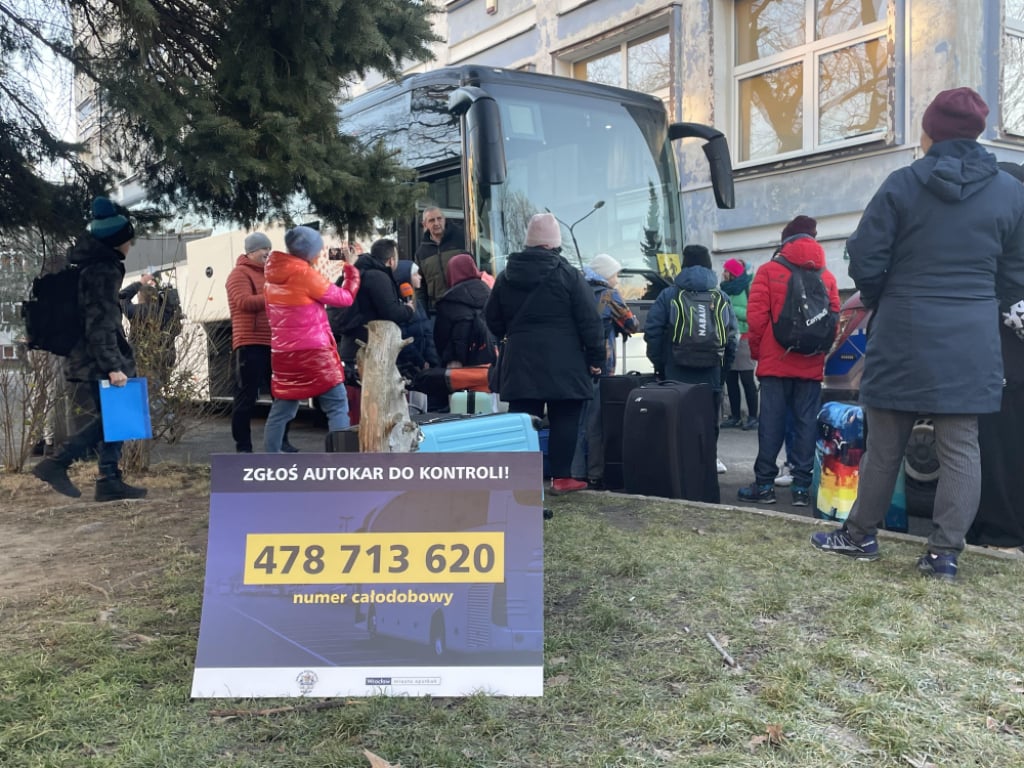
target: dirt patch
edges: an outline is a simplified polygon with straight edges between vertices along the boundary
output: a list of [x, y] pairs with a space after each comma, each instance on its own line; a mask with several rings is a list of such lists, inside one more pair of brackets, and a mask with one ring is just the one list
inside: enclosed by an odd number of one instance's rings
[[0, 476], [0, 541], [0, 594], [5, 605], [30, 601], [49, 594], [87, 589], [110, 593], [161, 567], [161, 552], [168, 546], [184, 546], [205, 553], [209, 498], [209, 468], [202, 466], [161, 466], [129, 481], [149, 488], [148, 498], [139, 501], [98, 503], [92, 501], [94, 469], [83, 465], [70, 474], [83, 493], [81, 500], [70, 499], [56, 493], [30, 475]]

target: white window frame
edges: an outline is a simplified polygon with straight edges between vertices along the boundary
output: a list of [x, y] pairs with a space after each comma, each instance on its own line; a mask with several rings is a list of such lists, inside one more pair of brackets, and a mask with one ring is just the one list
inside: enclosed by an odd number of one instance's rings
[[1003, 25], [1001, 39], [1001, 44], [1000, 91], [999, 95], [1000, 103], [1000, 116], [1001, 130], [1004, 135], [1015, 138], [1024, 138], [1024, 124], [1014, 127], [1010, 127], [1006, 124], [1003, 106], [1006, 97], [1005, 84], [1008, 82], [1006, 68], [1008, 45], [1006, 43], [1008, 38], [1018, 38], [1024, 45], [1024, 18], [1018, 18], [1007, 15], [1005, 3], [1001, 3], [1002, 7]]
[[[731, 93], [733, 110], [732, 133], [738, 140], [741, 134], [741, 117], [744, 108], [739, 99], [741, 83], [751, 77], [796, 64], [802, 65], [803, 81], [802, 113], [803, 117], [803, 146], [797, 150], [746, 160], [740, 160], [743, 149], [737, 142], [734, 151], [736, 168], [749, 167], [876, 142], [892, 134], [894, 117], [890, 108], [887, 118], [887, 124], [871, 133], [825, 144], [820, 144], [818, 99], [819, 77], [819, 60], [823, 56], [868, 42], [881, 39], [883, 44], [892, 43], [888, 19], [892, 17], [892, 0], [888, 0], [887, 14], [879, 21], [819, 40], [814, 38], [816, 0], [805, 0], [805, 42], [789, 50], [742, 64], [732, 63]], [[736, 38], [736, 18], [734, 13], [731, 32], [734, 51]], [[895, 89], [896, 83], [889, 82], [890, 90]], [[807, 36], [813, 39], [807, 43]]]

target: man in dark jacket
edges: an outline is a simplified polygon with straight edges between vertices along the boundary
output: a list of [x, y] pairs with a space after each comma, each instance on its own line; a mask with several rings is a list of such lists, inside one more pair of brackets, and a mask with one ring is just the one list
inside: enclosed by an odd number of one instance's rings
[[[125, 211], [105, 197], [97, 197], [92, 204], [93, 221], [69, 253], [68, 260], [79, 267], [78, 288], [78, 304], [84, 332], [66, 359], [65, 376], [74, 386], [87, 388], [94, 411], [88, 423], [65, 443], [52, 458], [46, 458], [33, 468], [32, 473], [60, 493], [73, 498], [81, 497], [81, 493], [68, 476], [67, 471], [74, 461], [85, 457], [94, 449], [98, 449], [99, 477], [96, 482], [94, 499], [98, 501], [143, 498], [148, 491], [124, 483], [118, 464], [121, 456], [122, 442], [104, 442], [100, 400], [100, 380], [107, 379], [112, 386], [121, 387], [137, 372], [134, 355], [124, 332], [119, 294], [125, 271], [124, 260], [133, 242], [134, 228]], [[87, 399], [76, 395], [75, 402], [83, 402]]]
[[422, 219], [424, 231], [422, 239], [415, 252], [413, 259], [422, 273], [423, 285], [417, 292], [417, 299], [431, 316], [435, 311], [434, 304], [449, 287], [446, 280], [446, 269], [448, 260], [453, 256], [466, 250], [464, 230], [456, 222], [447, 221], [441, 209], [436, 207], [430, 207], [424, 210]]
[[398, 249], [395, 240], [381, 239], [373, 243], [368, 254], [362, 254], [354, 264], [361, 276], [361, 284], [354, 303], [349, 309], [329, 311], [332, 329], [339, 342], [339, 353], [343, 362], [348, 366], [354, 366], [360, 341], [365, 345], [368, 340], [367, 323], [376, 320], [389, 320], [401, 326], [409, 322], [414, 316], [414, 307], [402, 300], [393, 272], [398, 263]]
[[582, 275], [560, 255], [561, 237], [558, 221], [549, 213], [534, 215], [529, 222], [524, 250], [510, 255], [505, 269], [497, 278], [484, 310], [488, 327], [497, 339], [507, 338], [501, 370], [500, 397], [509, 403], [509, 410], [542, 417], [546, 408], [550, 426], [549, 451], [553, 493], [584, 490], [588, 483], [571, 478], [571, 468], [583, 402], [592, 398], [592, 377], [600, 375], [605, 358], [603, 329], [590, 288]]
[[819, 549], [861, 559], [877, 558], [876, 529], [887, 511], [913, 423], [924, 413], [932, 419], [941, 469], [927, 551], [916, 563], [922, 574], [947, 580], [955, 579], [965, 536], [978, 507], [981, 485], [977, 416], [999, 410], [1003, 376], [998, 329], [999, 306], [1024, 291], [1024, 187], [998, 168], [996, 158], [975, 141], [984, 130], [988, 109], [981, 97], [970, 88], [956, 88], [937, 95], [923, 114], [921, 145], [926, 155], [889, 176], [869, 203], [854, 234], [848, 239], [849, 271], [867, 307], [875, 309], [867, 345], [861, 396], [867, 418], [867, 449], [861, 463], [859, 493], [844, 527], [834, 532], [814, 534], [812, 544]]

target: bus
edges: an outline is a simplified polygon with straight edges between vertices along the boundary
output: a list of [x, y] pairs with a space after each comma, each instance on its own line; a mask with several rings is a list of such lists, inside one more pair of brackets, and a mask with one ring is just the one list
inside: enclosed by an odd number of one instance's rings
[[[717, 206], [732, 209], [734, 202], [731, 162], [725, 135], [707, 125], [668, 122], [664, 104], [654, 96], [595, 83], [521, 71], [466, 65], [425, 72], [363, 94], [341, 107], [341, 129], [367, 146], [382, 142], [428, 186], [427, 200], [420, 207], [435, 206], [464, 226], [468, 249], [483, 267], [500, 273], [509, 254], [522, 248], [528, 219], [538, 212], [550, 212], [562, 223], [562, 252], [571, 263], [581, 266], [598, 253], [607, 253], [623, 264], [622, 289], [628, 300], [651, 301], [677, 272], [684, 241], [683, 216], [673, 141], [691, 136], [703, 140]], [[418, 217], [395, 225], [401, 252], [410, 258], [424, 234]]]

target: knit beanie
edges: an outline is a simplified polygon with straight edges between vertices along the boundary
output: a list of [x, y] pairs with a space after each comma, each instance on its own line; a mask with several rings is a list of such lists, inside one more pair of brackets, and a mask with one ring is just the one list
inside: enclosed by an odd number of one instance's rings
[[539, 246], [550, 248], [557, 248], [561, 246], [561, 234], [560, 227], [553, 214], [547, 213], [533, 215], [528, 224], [525, 242], [526, 247]]
[[447, 282], [450, 287], [470, 279], [479, 278], [480, 274], [473, 257], [467, 253], [462, 253], [454, 256], [449, 260], [446, 269], [446, 276]]
[[311, 227], [303, 226], [298, 226], [287, 231], [285, 235], [285, 244], [289, 253], [311, 262], [320, 254], [324, 246], [324, 242], [320, 233]]
[[95, 197], [91, 207], [93, 219], [89, 225], [88, 230], [96, 239], [112, 248], [119, 246], [133, 239], [135, 234], [134, 228], [124, 209], [116, 205], [108, 197]]
[[975, 140], [984, 131], [989, 109], [979, 94], [966, 86], [940, 92], [932, 101], [926, 109], [922, 121], [922, 129], [935, 142], [957, 139], [966, 139]]
[[610, 279], [619, 273], [622, 268], [621, 264], [615, 259], [609, 255], [602, 253], [594, 257], [588, 265], [593, 271], [606, 280]]
[[734, 258], [729, 258], [724, 264], [724, 270], [734, 277], [738, 277], [745, 273], [745, 267], [742, 261]]
[[705, 246], [696, 244], [684, 246], [682, 257], [682, 268], [697, 266], [702, 266], [711, 269], [712, 263], [710, 253]]
[[815, 219], [809, 216], [803, 215], [798, 215], [793, 219], [782, 229], [781, 240], [785, 241], [791, 237], [801, 234], [808, 235], [813, 238], [817, 238], [817, 223]]
[[272, 249], [272, 243], [267, 235], [261, 232], [253, 232], [246, 237], [244, 241], [244, 252], [247, 254], [263, 249]]

